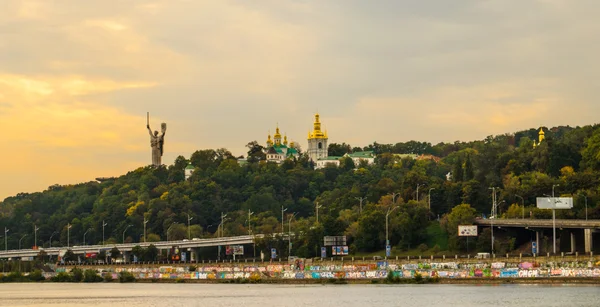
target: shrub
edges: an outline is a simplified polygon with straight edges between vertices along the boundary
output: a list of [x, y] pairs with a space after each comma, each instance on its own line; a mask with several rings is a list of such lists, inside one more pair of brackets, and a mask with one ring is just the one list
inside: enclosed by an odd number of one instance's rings
[[96, 270], [91, 269], [87, 269], [86, 271], [85, 269], [83, 281], [86, 282], [100, 282], [104, 279], [102, 277], [98, 275]]
[[107, 282], [112, 282], [113, 280], [112, 273], [105, 273], [103, 277], [104, 281]]
[[7, 275], [5, 275], [2, 277], [2, 281], [5, 282], [16, 282], [23, 281], [23, 275], [19, 272], [11, 272]]
[[418, 250], [421, 252], [423, 252], [427, 251], [429, 247], [425, 244], [423, 243], [418, 246]]
[[260, 274], [252, 274], [249, 279], [250, 283], [259, 283], [261, 282], [261, 278]]
[[35, 270], [29, 274], [28, 278], [32, 281], [41, 281], [45, 280], [45, 278], [40, 270]]
[[423, 278], [421, 274], [419, 273], [415, 273], [414, 278], [413, 278], [415, 283], [423, 283]]
[[119, 282], [124, 283], [135, 282], [135, 278], [133, 274], [129, 272], [125, 271], [119, 273]]
[[83, 270], [80, 269], [76, 267], [71, 270], [72, 278], [72, 280], [75, 282], [81, 282], [83, 279]]
[[197, 268], [195, 267], [197, 266], [189, 266], [188, 269], [189, 272], [195, 272]]
[[56, 282], [70, 282], [73, 280], [71, 275], [65, 272], [60, 272], [55, 276], [51, 278], [51, 281]]

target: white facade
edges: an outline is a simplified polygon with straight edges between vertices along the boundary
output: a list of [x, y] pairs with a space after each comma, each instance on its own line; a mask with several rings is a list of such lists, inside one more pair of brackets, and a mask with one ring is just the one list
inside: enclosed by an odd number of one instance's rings
[[313, 124], [313, 131], [308, 133], [308, 148], [307, 153], [309, 157], [313, 162], [317, 163], [319, 159], [328, 158], [328, 138], [327, 133], [321, 130], [321, 124], [319, 120], [319, 114], [315, 114], [315, 121]]

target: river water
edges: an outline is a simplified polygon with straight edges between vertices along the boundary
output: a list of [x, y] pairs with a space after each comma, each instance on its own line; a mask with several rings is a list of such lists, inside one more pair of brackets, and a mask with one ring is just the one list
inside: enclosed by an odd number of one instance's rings
[[420, 306], [544, 306], [600, 306], [600, 286], [564, 285], [374, 285], [249, 285], [227, 284], [110, 284], [30, 283], [28, 284], [0, 284], [0, 306], [132, 306], [206, 306], [210, 307], [233, 306], [263, 307], [268, 306], [312, 306], [359, 307], [372, 306], [401, 306], [405, 307]]

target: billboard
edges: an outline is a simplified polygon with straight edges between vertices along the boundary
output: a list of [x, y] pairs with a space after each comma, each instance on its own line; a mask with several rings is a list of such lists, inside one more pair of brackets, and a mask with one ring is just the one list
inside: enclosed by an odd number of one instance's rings
[[324, 239], [324, 246], [342, 246], [346, 245], [346, 236], [325, 236]]
[[573, 206], [573, 197], [536, 197], [537, 208], [542, 209], [571, 209]]
[[243, 255], [244, 253], [244, 249], [243, 245], [234, 245], [233, 248], [233, 254], [236, 255]]
[[465, 237], [473, 236], [477, 236], [478, 234], [478, 230], [476, 225], [458, 225], [458, 236], [467, 236]]
[[332, 255], [337, 256], [349, 255], [348, 254], [348, 246], [332, 246]]

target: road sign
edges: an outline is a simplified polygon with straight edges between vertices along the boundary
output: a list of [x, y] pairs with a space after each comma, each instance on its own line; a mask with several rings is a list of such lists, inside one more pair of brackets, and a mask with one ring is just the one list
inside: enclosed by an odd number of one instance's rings
[[326, 258], [327, 256], [327, 248], [325, 247], [321, 247], [321, 258]]
[[275, 248], [271, 248], [271, 259], [275, 259], [277, 257], [276, 250]]
[[459, 225], [458, 228], [458, 236], [467, 236], [465, 237], [473, 236], [477, 236], [478, 234], [478, 230], [476, 225]]
[[391, 247], [392, 246], [388, 245], [386, 247], [386, 257], [390, 257], [391, 253]]
[[537, 251], [537, 242], [533, 241], [532, 244], [532, 254], [538, 254]]
[[324, 246], [342, 246], [346, 245], [346, 236], [325, 236], [324, 239]]
[[537, 197], [536, 199], [537, 207], [541, 209], [571, 209], [573, 206], [573, 197]]

